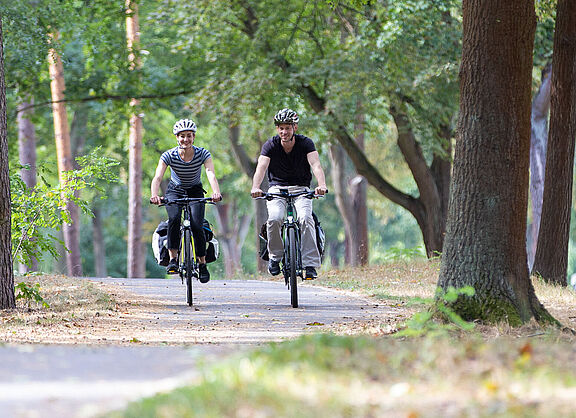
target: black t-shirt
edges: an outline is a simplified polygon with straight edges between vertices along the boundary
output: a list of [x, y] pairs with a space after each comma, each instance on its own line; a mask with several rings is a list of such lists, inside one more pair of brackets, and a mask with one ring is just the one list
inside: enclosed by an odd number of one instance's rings
[[312, 176], [311, 169], [306, 156], [311, 152], [316, 151], [314, 143], [311, 139], [303, 135], [296, 134], [294, 146], [290, 153], [286, 153], [282, 147], [280, 137], [277, 135], [267, 140], [262, 147], [261, 155], [271, 158], [268, 170], [268, 178], [270, 186], [301, 186], [310, 187]]

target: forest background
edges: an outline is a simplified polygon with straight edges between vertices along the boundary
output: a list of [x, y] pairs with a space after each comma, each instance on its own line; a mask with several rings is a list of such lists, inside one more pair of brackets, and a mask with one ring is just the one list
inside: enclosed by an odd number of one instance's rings
[[[3, 20], [10, 167], [13, 174], [20, 171], [18, 146], [23, 142], [18, 115], [32, 124], [39, 178], [51, 185], [58, 182], [49, 58], [51, 46], [62, 61], [72, 156], [88, 155], [91, 151], [118, 160], [118, 182], [103, 184], [107, 199], [96, 189], [84, 189], [80, 195], [95, 216], [80, 215], [79, 248], [83, 275], [131, 276], [127, 254], [132, 240], [145, 265], [146, 277], [163, 276], [151, 255], [150, 236], [165, 213], [147, 204], [150, 182], [161, 152], [176, 145], [170, 129], [174, 121], [183, 117], [193, 118], [199, 127], [196, 144], [211, 150], [225, 200], [218, 208], [209, 208], [206, 213], [223, 245], [223, 255], [212, 267], [215, 277], [257, 272], [257, 234], [260, 211], [249, 197], [250, 172], [263, 142], [274, 133], [271, 116], [280, 108], [291, 107], [301, 114], [300, 132], [315, 139], [333, 193], [315, 204], [327, 236], [328, 254], [325, 267], [378, 262], [415, 255], [432, 256], [442, 248], [434, 213], [444, 219], [448, 188], [437, 187], [441, 192], [436, 204], [428, 194], [431, 178], [438, 186], [449, 168], [454, 131], [458, 108], [458, 73], [461, 50], [461, 6], [459, 1], [324, 2], [292, 1], [198, 1], [188, 4], [172, 1], [141, 1], [138, 5], [104, 1], [37, 1], [14, 1], [0, 6]], [[534, 98], [540, 93], [552, 51], [554, 13], [547, 3], [540, 2], [534, 54], [533, 86]], [[131, 180], [130, 119], [136, 114], [142, 123], [141, 176], [141, 236], [127, 232], [134, 221], [129, 204]], [[39, 270], [67, 272], [63, 257], [55, 260], [44, 253]], [[127, 42], [127, 21], [137, 16], [138, 38]], [[576, 270], [576, 252], [570, 239], [568, 276]]]

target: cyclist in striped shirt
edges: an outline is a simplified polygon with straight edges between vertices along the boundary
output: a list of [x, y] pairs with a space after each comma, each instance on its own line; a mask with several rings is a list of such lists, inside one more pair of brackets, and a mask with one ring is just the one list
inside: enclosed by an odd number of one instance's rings
[[[194, 142], [197, 128], [194, 122], [188, 119], [183, 119], [176, 122], [173, 127], [173, 133], [176, 137], [178, 146], [164, 152], [161, 157], [151, 184], [151, 203], [160, 204], [161, 200], [159, 193], [161, 182], [167, 168], [170, 167], [171, 175], [165, 194], [168, 199], [173, 199], [189, 197], [193, 198], [204, 197], [205, 192], [201, 182], [201, 169], [204, 164], [207, 178], [212, 188], [212, 197], [215, 202], [222, 199], [210, 152], [204, 148], [195, 146]], [[210, 278], [205, 259], [206, 251], [206, 242], [202, 225], [204, 217], [205, 207], [204, 203], [192, 203], [192, 225], [195, 248], [199, 263], [199, 278], [202, 283], [208, 282]], [[176, 205], [166, 205], [169, 218], [167, 244], [170, 256], [170, 261], [167, 267], [167, 274], [178, 274], [177, 260], [180, 237], [181, 208]]]

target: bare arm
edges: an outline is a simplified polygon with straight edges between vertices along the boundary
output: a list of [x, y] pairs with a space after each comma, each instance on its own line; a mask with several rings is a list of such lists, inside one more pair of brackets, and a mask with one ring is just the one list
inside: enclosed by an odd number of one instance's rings
[[310, 165], [318, 184], [314, 192], [319, 195], [324, 195], [328, 190], [326, 186], [325, 176], [320, 162], [318, 151], [314, 151], [307, 154], [307, 159]]
[[150, 202], [154, 204], [161, 204], [160, 198], [158, 195], [162, 179], [167, 168], [167, 166], [161, 159], [156, 169], [155, 175], [151, 183], [151, 195]]
[[262, 196], [264, 192], [260, 188], [261, 184], [264, 179], [265, 174], [270, 162], [270, 158], [262, 155], [260, 155], [258, 159], [258, 163], [254, 173], [251, 194], [252, 197], [257, 197]]
[[205, 160], [204, 164], [206, 172], [207, 178], [211, 186], [212, 190], [212, 198], [215, 202], [222, 200], [222, 196], [219, 188], [219, 184], [215, 174], [214, 165], [212, 158], [209, 158]]

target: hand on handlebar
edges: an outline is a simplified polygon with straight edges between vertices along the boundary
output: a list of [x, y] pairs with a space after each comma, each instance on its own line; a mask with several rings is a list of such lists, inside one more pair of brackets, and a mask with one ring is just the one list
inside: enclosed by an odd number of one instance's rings
[[162, 202], [163, 198], [159, 196], [154, 196], [150, 197], [150, 202], [151, 204], [160, 205]]
[[262, 197], [266, 195], [266, 193], [262, 190], [258, 188], [253, 188], [251, 191], [251, 195], [253, 198]]
[[222, 200], [223, 198], [221, 194], [219, 193], [213, 193], [212, 196], [212, 202], [218, 202]]
[[315, 189], [315, 194], [318, 195], [322, 196], [328, 193], [328, 189], [325, 187], [317, 186]]

